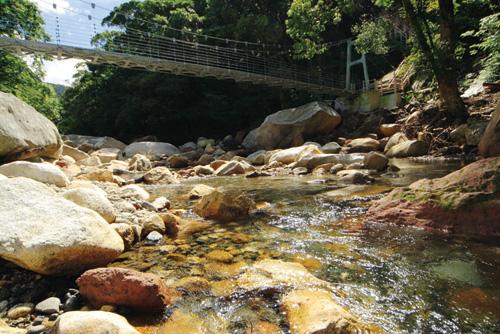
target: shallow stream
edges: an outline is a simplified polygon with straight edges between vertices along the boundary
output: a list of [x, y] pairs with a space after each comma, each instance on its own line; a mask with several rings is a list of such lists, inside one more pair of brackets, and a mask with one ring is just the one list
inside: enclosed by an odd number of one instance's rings
[[[248, 194], [258, 202], [260, 209], [247, 220], [228, 224], [213, 223], [209, 228], [183, 239], [172, 240], [167, 239], [160, 245], [139, 245], [124, 254], [112, 265], [131, 268], [158, 274], [172, 284], [181, 278], [197, 276], [207, 279], [211, 284], [211, 289], [194, 289], [187, 291], [175, 309], [185, 315], [176, 329], [180, 333], [189, 333], [195, 330], [194, 322], [200, 322], [207, 333], [252, 333], [251, 329], [261, 320], [278, 325], [283, 333], [288, 333], [286, 321], [274, 296], [254, 296], [230, 294], [232, 277], [243, 267], [261, 259], [271, 258], [302, 263], [314, 275], [333, 284], [341, 297], [337, 300], [366, 322], [376, 324], [390, 333], [500, 333], [500, 245], [498, 240], [477, 240], [385, 225], [364, 226], [362, 222], [369, 203], [395, 186], [403, 186], [423, 177], [439, 177], [461, 167], [456, 163], [417, 164], [399, 161], [400, 173], [380, 176], [374, 186], [340, 187], [335, 180], [327, 177], [272, 177], [249, 179], [242, 177], [212, 178], [186, 181], [181, 184], [146, 188], [154, 194], [169, 197], [174, 208], [186, 209], [184, 216], [190, 219], [196, 219], [189, 209], [194, 204], [185, 197], [193, 185], [201, 183]], [[142, 317], [128, 317], [144, 333], [169, 333], [161, 320]], [[235, 256], [231, 264], [214, 264], [204, 258], [211, 250], [224, 250]], [[169, 310], [164, 319], [175, 311]]]

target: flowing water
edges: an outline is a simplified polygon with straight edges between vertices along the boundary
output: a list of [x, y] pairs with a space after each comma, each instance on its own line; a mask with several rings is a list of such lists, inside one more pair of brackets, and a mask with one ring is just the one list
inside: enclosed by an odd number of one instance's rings
[[[223, 286], [241, 265], [249, 265], [258, 259], [272, 258], [302, 263], [316, 276], [333, 284], [343, 297], [339, 301], [367, 322], [378, 324], [389, 333], [496, 333], [500, 328], [500, 244], [496, 241], [479, 241], [430, 233], [410, 228], [400, 228], [392, 226], [363, 226], [362, 218], [371, 201], [382, 195], [376, 195], [396, 185], [402, 186], [424, 177], [440, 177], [460, 166], [456, 164], [419, 164], [400, 161], [401, 171], [396, 175], [385, 175], [378, 179], [375, 186], [355, 186], [340, 188], [333, 179], [308, 177], [277, 177], [250, 179], [239, 177], [217, 178], [186, 182], [180, 185], [154, 188], [155, 195], [163, 195], [174, 200], [174, 207], [186, 207], [193, 206], [183, 196], [197, 183], [221, 187], [225, 190], [249, 194], [258, 202], [266, 202], [262, 210], [245, 221], [231, 224], [216, 224], [184, 241], [166, 242], [176, 247], [174, 259], [160, 255], [157, 247], [139, 249], [129, 253], [128, 266], [141, 268], [147, 262], [150, 270], [172, 281], [187, 276], [200, 275]], [[284, 334], [288, 329], [275, 299], [266, 300], [237, 296], [222, 298], [207, 294], [190, 293], [179, 306], [184, 312], [194, 314], [204, 321], [205, 327], [217, 333], [222, 325], [232, 333], [244, 333], [259, 320], [266, 320], [280, 325]], [[210, 268], [204, 260], [204, 255], [212, 250], [225, 250], [235, 255], [234, 264]]]
[[[252, 196], [261, 208], [247, 220], [228, 224], [213, 223], [210, 227], [184, 239], [166, 240], [160, 245], [139, 245], [123, 255], [112, 265], [132, 268], [158, 274], [171, 283], [185, 277], [200, 276], [208, 280], [213, 289], [188, 290], [174, 309], [186, 315], [174, 332], [190, 333], [195, 322], [201, 322], [207, 333], [245, 333], [261, 320], [277, 324], [285, 334], [288, 330], [276, 296], [254, 296], [230, 294], [232, 277], [243, 267], [261, 259], [271, 258], [302, 263], [314, 275], [331, 283], [339, 293], [337, 300], [366, 322], [377, 324], [389, 333], [500, 333], [500, 245], [497, 240], [477, 240], [385, 225], [363, 226], [362, 221], [370, 202], [394, 186], [403, 186], [423, 177], [440, 177], [461, 166], [453, 163], [415, 164], [402, 161], [400, 173], [380, 176], [374, 186], [354, 186], [343, 188], [327, 177], [274, 177], [251, 179], [240, 177], [214, 178], [186, 181], [182, 184], [148, 188], [157, 196], [165, 196], [171, 200], [174, 208], [187, 208], [183, 215], [189, 219], [197, 219], [189, 209], [194, 204], [185, 197], [193, 185], [201, 183]], [[214, 264], [204, 258], [211, 250], [224, 250], [235, 256], [232, 264]], [[129, 317], [145, 333], [169, 333], [162, 325], [146, 323], [145, 318]], [[175, 311], [169, 310], [164, 319]]]

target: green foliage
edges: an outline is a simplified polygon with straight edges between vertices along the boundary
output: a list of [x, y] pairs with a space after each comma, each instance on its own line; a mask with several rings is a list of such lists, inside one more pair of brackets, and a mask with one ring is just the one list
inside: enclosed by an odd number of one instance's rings
[[[14, 55], [0, 51], [0, 91], [11, 93], [15, 95], [30, 105], [53, 121], [57, 121], [59, 119], [61, 108], [59, 100], [52, 86], [43, 83], [41, 79], [43, 75], [41, 59], [38, 56], [33, 59], [32, 69], [28, 66], [24, 60]], [[0, 0], [0, 18], [5, 21], [0, 22], [0, 35], [6, 35], [12, 37], [33, 40], [48, 40], [48, 36], [43, 29], [43, 20], [35, 4], [27, 0]]]
[[[172, 31], [165, 29], [166, 26], [178, 29], [195, 32], [199, 32], [203, 21], [202, 17], [196, 10], [197, 1], [187, 0], [149, 0], [143, 1], [135, 0], [131, 0], [116, 7], [103, 21], [103, 23], [112, 26], [118, 26], [124, 28], [131, 28], [143, 31], [150, 31], [160, 35], [171, 36]], [[156, 26], [152, 22], [157, 24]]]
[[[257, 126], [267, 114], [291, 105], [309, 101], [310, 95], [306, 98], [266, 87], [211, 79], [185, 77], [165, 74], [123, 69], [115, 67], [90, 65], [90, 71], [83, 70], [78, 73], [76, 83], [63, 94], [64, 115], [61, 125], [62, 131], [94, 135], [111, 135], [126, 141], [147, 135], [155, 135], [161, 140], [180, 144], [200, 136], [222, 137], [230, 133]], [[117, 7], [105, 20], [106, 24], [122, 28], [122, 32], [99, 35], [94, 42], [111, 43], [117, 34], [128, 34], [131, 29], [152, 30], [157, 34], [173, 37], [193, 38], [191, 35], [180, 36], [178, 32], [162, 28], [163, 24], [185, 31], [208, 33], [224, 38], [270, 43], [286, 43], [285, 20], [287, 0], [272, 1], [222, 0], [192, 1], [186, 0], [132, 0]], [[158, 22], [158, 26], [151, 25], [151, 21]], [[225, 45], [223, 39], [220, 44]]]
[[472, 31], [467, 32], [462, 35], [463, 37], [474, 36], [478, 38], [480, 42], [472, 46], [472, 54], [481, 54], [480, 62], [482, 69], [480, 75], [481, 78], [486, 81], [494, 81], [499, 80], [500, 76], [500, 14], [497, 13], [483, 18], [480, 21], [479, 29], [476, 32]]
[[384, 19], [380, 18], [374, 21], [364, 20], [361, 22], [354, 25], [352, 31], [356, 36], [354, 43], [357, 52], [361, 54], [366, 53], [371, 53], [379, 55], [387, 54], [389, 50], [389, 46], [387, 34], [390, 29], [390, 24]]
[[23, 60], [15, 56], [4, 52], [0, 52], [0, 91], [14, 94], [53, 121], [58, 121], [61, 110], [60, 102], [52, 86], [42, 82], [37, 74], [30, 69]]
[[48, 36], [43, 29], [43, 20], [39, 12], [37, 7], [34, 3], [27, 0], [0, 0], [0, 27], [0, 35], [5, 34], [10, 37], [21, 37], [30, 40], [47, 40]]
[[300, 58], [311, 59], [316, 55], [321, 54], [327, 51], [328, 45], [324, 40], [322, 35], [326, 30], [328, 25], [340, 23], [341, 17], [341, 8], [328, 5], [326, 1], [322, 0], [293, 0], [288, 13], [288, 18], [286, 22], [287, 26], [287, 32], [295, 41], [294, 46], [295, 52]]

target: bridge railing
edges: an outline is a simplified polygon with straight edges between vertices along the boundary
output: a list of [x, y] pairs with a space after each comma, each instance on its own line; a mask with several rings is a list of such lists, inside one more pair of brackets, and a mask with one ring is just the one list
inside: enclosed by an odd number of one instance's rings
[[344, 88], [344, 82], [323, 71], [319, 68], [314, 68], [298, 65], [284, 52], [279, 53], [256, 49], [245, 49], [211, 45], [160, 35], [154, 33], [131, 29], [121, 30], [108, 28], [94, 23], [91, 19], [87, 20], [77, 17], [73, 19], [62, 19], [57, 16], [45, 16], [46, 24], [46, 29], [51, 38], [48, 43], [60, 46], [66, 46], [124, 54], [145, 57], [155, 61], [160, 60], [165, 60], [183, 65], [190, 64], [205, 67], [207, 72], [213, 71], [213, 68], [229, 72], [237, 70], [240, 78], [246, 74], [255, 74], [267, 78], [266, 81], [278, 83], [284, 80], [298, 82], [307, 85], [340, 89]]

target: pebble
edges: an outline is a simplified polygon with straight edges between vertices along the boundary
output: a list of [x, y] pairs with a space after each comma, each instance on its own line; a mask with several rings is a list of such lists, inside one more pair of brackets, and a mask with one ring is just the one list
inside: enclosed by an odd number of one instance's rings
[[233, 255], [225, 251], [219, 250], [215, 250], [210, 252], [206, 255], [207, 260], [208, 259], [214, 261], [226, 263], [231, 263], [233, 260]]
[[43, 325], [37, 325], [28, 328], [27, 334], [40, 334], [44, 332], [45, 328], [45, 326]]
[[146, 236], [145, 240], [148, 242], [152, 243], [156, 243], [160, 242], [163, 238], [163, 235], [156, 231], [152, 231]]
[[58, 313], [60, 310], [61, 301], [59, 298], [55, 297], [51, 297], [42, 301], [35, 306], [35, 311], [43, 314], [47, 314]]
[[33, 320], [32, 325], [36, 326], [37, 325], [41, 325], [45, 319], [43, 316], [38, 316]]
[[7, 318], [12, 319], [17, 319], [25, 316], [31, 313], [34, 307], [34, 305], [30, 303], [27, 303], [23, 304], [18, 304], [11, 308], [7, 313]]

